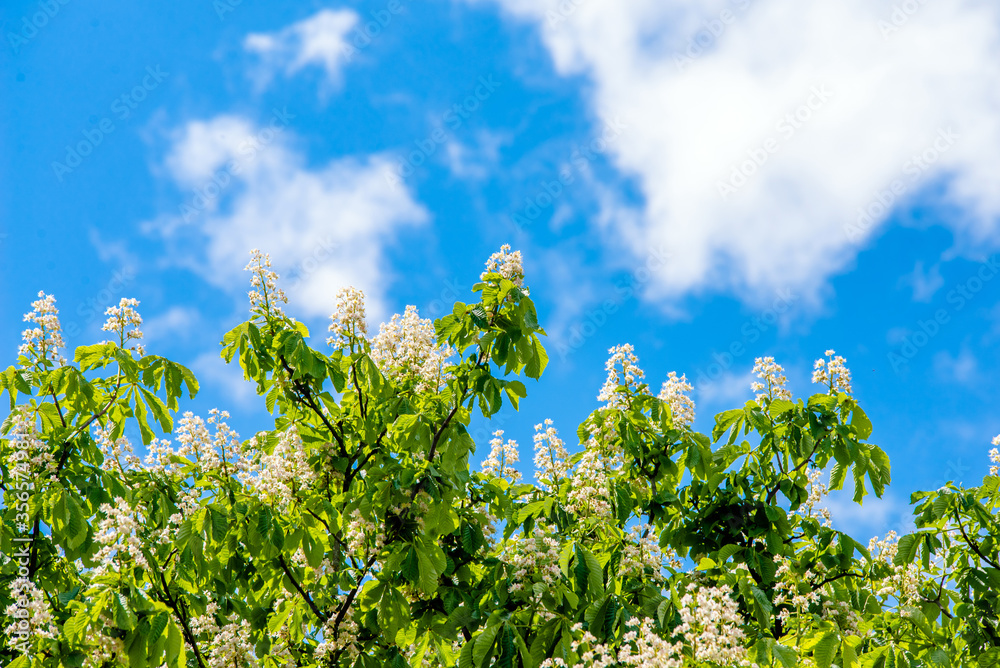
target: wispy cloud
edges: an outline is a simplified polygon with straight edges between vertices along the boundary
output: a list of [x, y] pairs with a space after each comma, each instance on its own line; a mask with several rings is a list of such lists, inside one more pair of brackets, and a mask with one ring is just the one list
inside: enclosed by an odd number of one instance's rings
[[944, 280], [940, 272], [939, 265], [933, 265], [929, 270], [925, 270], [923, 262], [919, 261], [915, 264], [913, 272], [903, 277], [901, 283], [911, 286], [913, 293], [913, 302], [930, 302], [939, 289], [944, 285]]
[[339, 10], [323, 9], [314, 15], [278, 31], [270, 33], [252, 33], [244, 39], [244, 48], [259, 57], [259, 66], [255, 69], [258, 88], [266, 87], [278, 71], [289, 77], [310, 66], [322, 68], [329, 83], [335, 85], [340, 83], [344, 64], [350, 61], [352, 50], [348, 37], [360, 20], [354, 11], [346, 9]]
[[752, 372], [741, 374], [727, 372], [714, 379], [703, 378], [700, 382], [695, 382], [696, 395], [699, 403], [703, 403], [712, 406], [739, 406], [754, 397], [750, 387], [756, 378]]
[[956, 383], [962, 385], [968, 385], [976, 381], [979, 376], [979, 364], [975, 355], [968, 348], [963, 348], [960, 353], [953, 356], [949, 351], [939, 351], [934, 358], [934, 371], [938, 378], [947, 383]]
[[146, 341], [163, 341], [169, 339], [186, 339], [190, 337], [193, 331], [201, 322], [201, 314], [196, 308], [183, 306], [173, 306], [163, 313], [145, 319], [143, 326], [144, 337]]

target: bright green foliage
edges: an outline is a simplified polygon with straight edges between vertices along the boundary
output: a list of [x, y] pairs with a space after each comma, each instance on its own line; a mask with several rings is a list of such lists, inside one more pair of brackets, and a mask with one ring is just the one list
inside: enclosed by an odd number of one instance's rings
[[[324, 353], [313, 346], [306, 327], [282, 313], [276, 278], [256, 257], [252, 318], [224, 335], [222, 356], [255, 384], [275, 427], [241, 442], [216, 412], [206, 422], [188, 414], [176, 420], [181, 398], [199, 390], [189, 369], [125, 344], [141, 335], [118, 328], [118, 341], [80, 348], [66, 365], [48, 345], [37, 344], [0, 376], [0, 389], [11, 399], [2, 450], [4, 509], [0, 595], [10, 642], [0, 653], [11, 666], [194, 666], [533, 667], [563, 665], [874, 667], [1000, 665], [998, 477], [991, 474], [978, 489], [946, 488], [914, 495], [917, 532], [866, 546], [829, 526], [818, 506], [823, 490], [817, 471], [830, 469], [830, 488], [840, 489], [851, 476], [858, 504], [871, 489], [879, 497], [891, 480], [888, 456], [869, 441], [873, 426], [849, 392], [835, 388], [794, 402], [773, 382], [757, 400], [717, 416], [712, 435], [697, 434], [643, 383], [630, 347], [617, 349], [600, 407], [579, 427], [576, 454], [564, 455], [554, 430], [539, 431], [538, 484], [520, 484], [503, 468], [485, 473], [470, 470], [472, 411], [489, 417], [528, 394], [522, 378], [539, 379], [548, 362], [534, 305], [517, 274], [495, 265], [472, 290], [476, 299], [434, 323], [437, 342], [429, 343], [416, 317], [369, 340], [360, 321], [340, 330]], [[124, 435], [136, 428], [150, 456], [140, 462]], [[17, 636], [18, 610], [30, 610], [30, 634]]]

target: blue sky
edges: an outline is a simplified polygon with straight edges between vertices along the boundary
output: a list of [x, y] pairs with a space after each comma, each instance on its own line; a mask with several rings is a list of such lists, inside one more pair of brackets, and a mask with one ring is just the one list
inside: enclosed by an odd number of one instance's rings
[[262, 403], [217, 356], [222, 333], [246, 316], [244, 264], [252, 246], [271, 252], [292, 296], [291, 311], [322, 335], [338, 289], [352, 283], [367, 291], [372, 325], [414, 303], [426, 317], [442, 316], [476, 279], [487, 256], [505, 242], [524, 252], [527, 278], [549, 336], [550, 367], [517, 414], [504, 413], [499, 421], [530, 463], [531, 426], [549, 416], [566, 437], [596, 405], [609, 346], [631, 341], [655, 389], [672, 369], [696, 382], [697, 426], [709, 431], [714, 413], [749, 399], [753, 358], [771, 354], [784, 365], [794, 391], [808, 394], [811, 363], [829, 347], [848, 358], [857, 394], [875, 423], [874, 439], [893, 457], [894, 481], [885, 500], [859, 511], [835, 497], [835, 520], [864, 538], [904, 524], [909, 493], [953, 480], [975, 484], [986, 471], [989, 440], [1000, 431], [996, 405], [1000, 310], [996, 262], [1000, 232], [1000, 8], [968, 0], [937, 6], [925, 2], [853, 1], [807, 8], [790, 0], [637, 1], [567, 0], [308, 2], [277, 6], [248, 0], [182, 0], [160, 8], [116, 2], [10, 1], [0, 9], [0, 258], [3, 268], [1, 343], [13, 362], [27, 305], [40, 289], [57, 296], [70, 347], [101, 340], [102, 310], [124, 296], [140, 298], [149, 349], [195, 368], [204, 386], [192, 409], [227, 408], [244, 436], [267, 425]]

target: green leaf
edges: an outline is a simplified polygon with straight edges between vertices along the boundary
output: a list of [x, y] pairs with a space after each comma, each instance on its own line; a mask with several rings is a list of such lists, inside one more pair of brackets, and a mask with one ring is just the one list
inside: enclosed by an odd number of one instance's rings
[[859, 440], [866, 440], [871, 435], [873, 428], [871, 421], [865, 413], [859, 406], [855, 405], [852, 411], [851, 425], [855, 430]]
[[86, 371], [99, 366], [106, 366], [111, 360], [110, 352], [114, 350], [116, 344], [108, 343], [103, 343], [94, 345], [77, 347], [74, 353], [74, 361], [78, 363], [81, 371]]
[[426, 594], [432, 594], [438, 588], [438, 581], [447, 566], [447, 561], [443, 552], [440, 547], [432, 543], [423, 543], [417, 549], [419, 572], [419, 586]]
[[577, 549], [578, 557], [582, 557], [587, 569], [588, 587], [588, 591], [591, 596], [596, 596], [604, 593], [604, 580], [603, 569], [594, 554], [577, 542]]
[[734, 409], [723, 412], [717, 415], [715, 419], [716, 423], [712, 433], [712, 441], [715, 442], [733, 425], [741, 420], [744, 415], [744, 409]]
[[171, 433], [173, 424], [172, 419], [167, 408], [159, 398], [144, 388], [140, 387], [139, 389], [146, 404], [149, 408], [158, 424], [163, 432]]
[[500, 624], [485, 628], [473, 641], [473, 647], [472, 656], [474, 668], [482, 668], [485, 660], [493, 646], [497, 635], [502, 626]]
[[146, 668], [147, 664], [147, 644], [146, 639], [142, 633], [135, 633], [128, 648], [129, 668]]
[[538, 379], [548, 364], [549, 358], [537, 335], [533, 333], [530, 335], [531, 341], [531, 349], [532, 353], [529, 359], [523, 360], [525, 364], [525, 375], [533, 379]]
[[459, 668], [473, 668], [473, 661], [474, 641], [468, 641], [463, 646], [459, 660]]
[[168, 622], [168, 616], [165, 612], [154, 616], [150, 624], [150, 629], [147, 641], [149, 645], [156, 643], [160, 638], [167, 626]]
[[814, 658], [818, 668], [830, 668], [837, 651], [839, 644], [839, 639], [837, 634], [833, 632], [829, 632], [822, 637], [813, 648]]
[[797, 406], [792, 402], [781, 398], [770, 401], [769, 412], [771, 416], [776, 417], [781, 414], [794, 410]]
[[774, 657], [782, 664], [783, 668], [795, 668], [797, 665], [797, 654], [795, 650], [777, 643], [775, 643], [771, 648]]
[[919, 546], [918, 536], [915, 534], [908, 534], [899, 539], [898, 544], [897, 552], [894, 558], [894, 565], [900, 566], [910, 564], [916, 557]]

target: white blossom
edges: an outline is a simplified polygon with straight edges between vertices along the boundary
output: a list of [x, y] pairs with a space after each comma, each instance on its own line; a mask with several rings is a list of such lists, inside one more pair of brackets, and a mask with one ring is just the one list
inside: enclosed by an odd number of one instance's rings
[[55, 472], [57, 465], [50, 446], [40, 438], [35, 419], [28, 407], [16, 407], [13, 413], [12, 425], [10, 436], [12, 451], [8, 458], [8, 465], [15, 474], [23, 478], [30, 479], [51, 474]]
[[268, 254], [263, 254], [259, 249], [252, 249], [251, 254], [251, 260], [245, 268], [246, 271], [252, 272], [251, 283], [252, 288], [248, 294], [251, 305], [251, 311], [262, 315], [267, 314], [280, 317], [284, 315], [280, 304], [288, 302], [286, 295], [281, 289], [277, 287], [278, 274], [271, 269], [272, 265]]
[[[304, 444], [296, 428], [292, 426], [281, 433], [271, 453], [261, 452], [257, 455], [257, 462], [251, 466], [243, 477], [249, 488], [273, 502], [282, 510], [286, 510], [293, 500], [293, 489], [307, 487], [316, 479], [316, 474], [309, 464]], [[252, 439], [255, 444], [261, 435]]]
[[18, 353], [34, 363], [66, 365], [66, 360], [59, 355], [59, 350], [65, 347], [61, 326], [58, 316], [59, 312], [55, 305], [55, 297], [40, 291], [37, 300], [32, 303], [32, 310], [23, 316], [23, 321], [34, 323], [35, 327], [22, 331], [22, 337], [23, 343], [19, 346]]
[[[230, 418], [229, 412], [212, 409], [207, 422], [189, 411], [185, 412], [174, 433], [179, 446], [176, 454], [191, 461], [205, 471], [218, 471], [224, 475], [237, 477], [248, 472], [252, 465], [243, 455], [238, 434], [224, 421]], [[215, 426], [215, 435], [210, 433], [208, 426]]]
[[670, 371], [657, 398], [669, 404], [672, 413], [674, 426], [680, 428], [691, 425], [695, 418], [695, 402], [686, 394], [693, 390], [693, 386], [688, 382], [685, 375], [677, 377], [676, 372]]
[[137, 519], [135, 511], [124, 499], [116, 498], [112, 504], [105, 503], [100, 506], [99, 511], [104, 517], [99, 521], [94, 539], [101, 547], [95, 555], [94, 560], [100, 562], [100, 570], [106, 571], [113, 570], [115, 562], [127, 559], [144, 568], [150, 567], [143, 551], [144, 541], [141, 534], [144, 524]]
[[503, 439], [504, 430], [497, 430], [494, 434], [494, 438], [490, 441], [491, 449], [490, 454], [483, 463], [483, 474], [490, 477], [500, 477], [514, 484], [520, 480], [521, 474], [513, 465], [519, 462], [519, 450], [516, 441], [509, 439], [505, 443]]
[[868, 549], [873, 559], [884, 562], [890, 568], [890, 574], [875, 584], [877, 596], [895, 597], [902, 606], [919, 598], [919, 577], [920, 571], [917, 564], [896, 565], [894, 561], [898, 551], [898, 537], [895, 531], [889, 531], [884, 539], [880, 540], [874, 536], [869, 542]]
[[339, 347], [350, 344], [355, 339], [362, 339], [367, 338], [367, 331], [365, 301], [365, 295], [361, 290], [353, 287], [348, 287], [338, 291], [336, 310], [331, 316], [331, 323], [328, 329], [332, 334], [327, 340], [328, 345]]
[[367, 556], [372, 553], [378, 554], [384, 545], [385, 536], [377, 525], [365, 518], [359, 509], [355, 508], [349, 516], [350, 521], [346, 527], [345, 538], [349, 551], [356, 555]]
[[673, 632], [682, 636], [686, 645], [691, 649], [696, 662], [709, 662], [722, 665], [732, 665], [745, 660], [746, 651], [742, 644], [746, 637], [741, 627], [744, 622], [738, 611], [738, 605], [731, 595], [731, 590], [728, 585], [717, 587], [699, 587], [693, 583], [688, 585], [686, 594], [681, 598], [679, 612], [682, 622]]
[[209, 668], [258, 668], [259, 664], [254, 647], [251, 642], [251, 628], [247, 619], [242, 619], [238, 622], [219, 625], [216, 619], [218, 604], [210, 602], [204, 615], [194, 617], [191, 621], [192, 632], [200, 636], [207, 636], [207, 650], [204, 652], [207, 656]]
[[14, 620], [4, 631], [8, 638], [14, 638], [18, 636], [19, 619], [14, 616], [21, 609], [27, 611], [28, 637], [55, 638], [59, 636], [59, 628], [51, 612], [50, 606], [44, 591], [33, 582], [24, 577], [16, 580], [11, 584], [10, 593], [15, 601], [6, 607], [5, 614]]
[[561, 480], [565, 478], [570, 469], [569, 456], [562, 440], [558, 435], [551, 419], [546, 419], [543, 424], [535, 425], [534, 445], [535, 453], [534, 460], [535, 476], [544, 490], [554, 490]]
[[678, 571], [682, 567], [677, 555], [672, 549], [668, 548], [666, 554], [659, 546], [658, 533], [648, 525], [636, 525], [631, 528], [624, 541], [619, 571], [621, 575], [642, 578], [650, 577], [655, 580], [663, 580], [662, 572], [665, 559], [670, 567]]
[[415, 306], [406, 306], [404, 315], [395, 314], [389, 323], [381, 323], [379, 332], [371, 341], [371, 357], [385, 376], [396, 382], [415, 379], [418, 390], [437, 389], [447, 378], [444, 369], [445, 363], [453, 353], [449, 346], [436, 346], [436, 336], [432, 320], [420, 318]]
[[831, 392], [837, 390], [851, 394], [851, 375], [849, 370], [846, 366], [846, 360], [840, 356], [836, 356], [834, 350], [827, 350], [825, 353], [829, 360], [820, 358], [815, 361], [812, 379], [813, 383], [826, 385]]
[[102, 327], [103, 331], [113, 332], [119, 334], [119, 343], [122, 348], [129, 348], [134, 350], [141, 356], [145, 354], [145, 348], [138, 342], [131, 346], [125, 346], [128, 341], [139, 341], [144, 337], [140, 327], [143, 321], [140, 315], [134, 308], [141, 302], [133, 298], [122, 298], [117, 306], [107, 307], [105, 314], [108, 318]]
[[[990, 450], [989, 455], [991, 463], [996, 464], [1000, 464], [1000, 450], [996, 447], [995, 447]], [[990, 466], [990, 476], [997, 476], [999, 467], [997, 466]], [[992, 440], [992, 445], [997, 446], [1000, 446], [1000, 434]]]
[[623, 643], [617, 658], [620, 663], [626, 666], [639, 666], [645, 668], [680, 668], [683, 664], [683, 645], [679, 642], [669, 642], [658, 635], [653, 628], [653, 620], [649, 618], [643, 618], [633, 617], [626, 622], [629, 629], [623, 636]]
[[567, 510], [581, 518], [605, 519], [611, 517], [612, 509], [609, 499], [609, 486], [610, 482], [604, 459], [598, 449], [589, 444], [571, 477], [571, 485], [567, 502]]
[[824, 507], [818, 506], [829, 493], [828, 487], [820, 481], [824, 472], [820, 469], [811, 469], [808, 474], [808, 486], [809, 494], [806, 500], [802, 505], [804, 515], [822, 520], [823, 526], [830, 527], [832, 519], [830, 511]]
[[491, 254], [486, 263], [486, 269], [480, 276], [481, 280], [485, 280], [488, 274], [495, 273], [510, 281], [518, 287], [523, 287], [523, 278], [524, 278], [522, 257], [521, 250], [511, 252], [511, 245], [503, 244], [499, 252]]
[[[314, 655], [318, 665], [326, 665], [323, 660], [341, 652], [351, 662], [346, 665], [351, 665], [360, 654], [362, 648], [359, 642], [359, 628], [350, 610], [344, 616], [335, 633], [333, 626], [334, 620], [329, 620], [322, 630], [323, 641], [317, 646]], [[346, 604], [346, 594], [340, 594], [338, 598], [338, 608]]]
[[597, 398], [611, 408], [625, 408], [625, 399], [627, 390], [635, 390], [638, 384], [645, 376], [644, 371], [638, 367], [638, 359], [631, 344], [621, 344], [608, 350], [610, 356], [606, 363], [605, 367], [608, 373], [607, 378]]
[[140, 460], [134, 453], [133, 446], [127, 437], [121, 436], [116, 439], [110, 438], [113, 426], [109, 424], [107, 428], [95, 427], [94, 432], [94, 438], [104, 458], [102, 469], [111, 473], [123, 474], [127, 471], [135, 470], [140, 464]]
[[773, 357], [756, 358], [753, 371], [763, 382], [754, 382], [750, 388], [757, 393], [756, 398], [759, 403], [765, 398], [790, 400], [792, 396], [790, 391], [786, 388], [787, 378], [783, 375], [784, 371], [783, 367], [777, 364]]
[[532, 584], [541, 583], [547, 590], [553, 587], [563, 578], [559, 562], [561, 547], [556, 528], [539, 519], [535, 524], [531, 535], [516, 534], [505, 545], [505, 560], [513, 570], [513, 581], [509, 588], [511, 592], [527, 591], [532, 596]]

